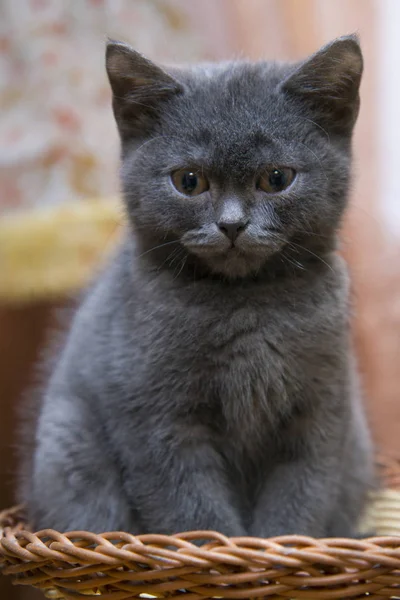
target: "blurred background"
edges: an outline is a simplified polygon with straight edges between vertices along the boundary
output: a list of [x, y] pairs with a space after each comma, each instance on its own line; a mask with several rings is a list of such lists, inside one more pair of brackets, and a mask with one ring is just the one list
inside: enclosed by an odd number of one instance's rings
[[[126, 41], [151, 58], [165, 63], [245, 57], [253, 59], [299, 59], [334, 37], [356, 31], [360, 35], [366, 65], [362, 88], [362, 106], [355, 137], [355, 162], [352, 201], [343, 230], [343, 249], [352, 270], [355, 308], [354, 335], [364, 382], [369, 415], [379, 452], [400, 459], [400, 135], [399, 95], [400, 91], [400, 0], [145, 0], [0, 0], [0, 509], [12, 503], [16, 453], [15, 418], [22, 392], [35, 380], [34, 367], [53, 319], [54, 309], [69, 304], [108, 251], [118, 233], [121, 212], [118, 203], [118, 140], [110, 105], [110, 94], [104, 68], [104, 45], [106, 36]], [[3, 579], [0, 583], [0, 597], [9, 600], [36, 598], [35, 593], [23, 589], [11, 590]]]

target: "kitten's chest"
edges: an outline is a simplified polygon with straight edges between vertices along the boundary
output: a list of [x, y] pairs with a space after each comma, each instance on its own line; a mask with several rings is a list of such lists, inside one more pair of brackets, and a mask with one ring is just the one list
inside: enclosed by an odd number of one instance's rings
[[137, 338], [146, 342], [136, 354], [136, 366], [142, 364], [141, 377], [152, 398], [158, 398], [161, 389], [163, 399], [168, 398], [168, 410], [176, 410], [178, 415], [193, 414], [205, 415], [206, 421], [239, 444], [257, 444], [271, 432], [288, 409], [301, 368], [298, 358], [301, 354], [306, 322], [293, 303], [264, 288], [229, 294], [225, 290], [220, 296], [196, 292], [187, 297], [173, 296], [168, 304], [163, 299], [149, 307], [152, 319], [143, 320], [140, 326], [145, 333]]
[[234, 312], [210, 326], [203, 341], [202, 348], [193, 364], [193, 369], [198, 375], [203, 400], [208, 398], [208, 406], [219, 415], [226, 435], [239, 445], [250, 445], [257, 444], [267, 435], [267, 431], [275, 427], [281, 413], [286, 410], [288, 390], [286, 383], [286, 364], [279, 333], [275, 324], [269, 322], [265, 314], [243, 308]]

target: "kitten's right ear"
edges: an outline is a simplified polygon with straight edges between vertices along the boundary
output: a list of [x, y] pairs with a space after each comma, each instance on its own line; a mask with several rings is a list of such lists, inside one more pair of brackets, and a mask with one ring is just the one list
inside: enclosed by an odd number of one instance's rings
[[117, 41], [109, 40], [106, 49], [106, 68], [113, 94], [113, 110], [122, 140], [142, 135], [148, 132], [158, 113], [163, 102], [169, 98], [183, 91], [182, 85], [162, 69], [127, 45]]

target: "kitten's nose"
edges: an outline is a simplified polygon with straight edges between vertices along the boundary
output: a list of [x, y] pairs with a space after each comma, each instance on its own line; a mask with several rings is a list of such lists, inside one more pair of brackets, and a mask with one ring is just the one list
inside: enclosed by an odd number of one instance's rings
[[217, 223], [220, 230], [230, 239], [232, 243], [236, 240], [239, 235], [247, 226], [248, 222], [241, 220], [232, 222], [228, 221], [221, 221]]

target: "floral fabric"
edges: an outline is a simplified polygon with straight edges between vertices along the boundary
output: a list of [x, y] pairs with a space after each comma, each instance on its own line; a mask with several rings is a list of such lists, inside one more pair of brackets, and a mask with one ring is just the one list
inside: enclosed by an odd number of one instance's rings
[[142, 52], [166, 62], [178, 56], [190, 60], [202, 57], [203, 48], [180, 2], [162, 0], [12, 0], [0, 0], [0, 212], [65, 202], [96, 196], [115, 196], [118, 190], [117, 178], [118, 140], [110, 105], [110, 93], [104, 67], [104, 44], [107, 36], [128, 41]]

